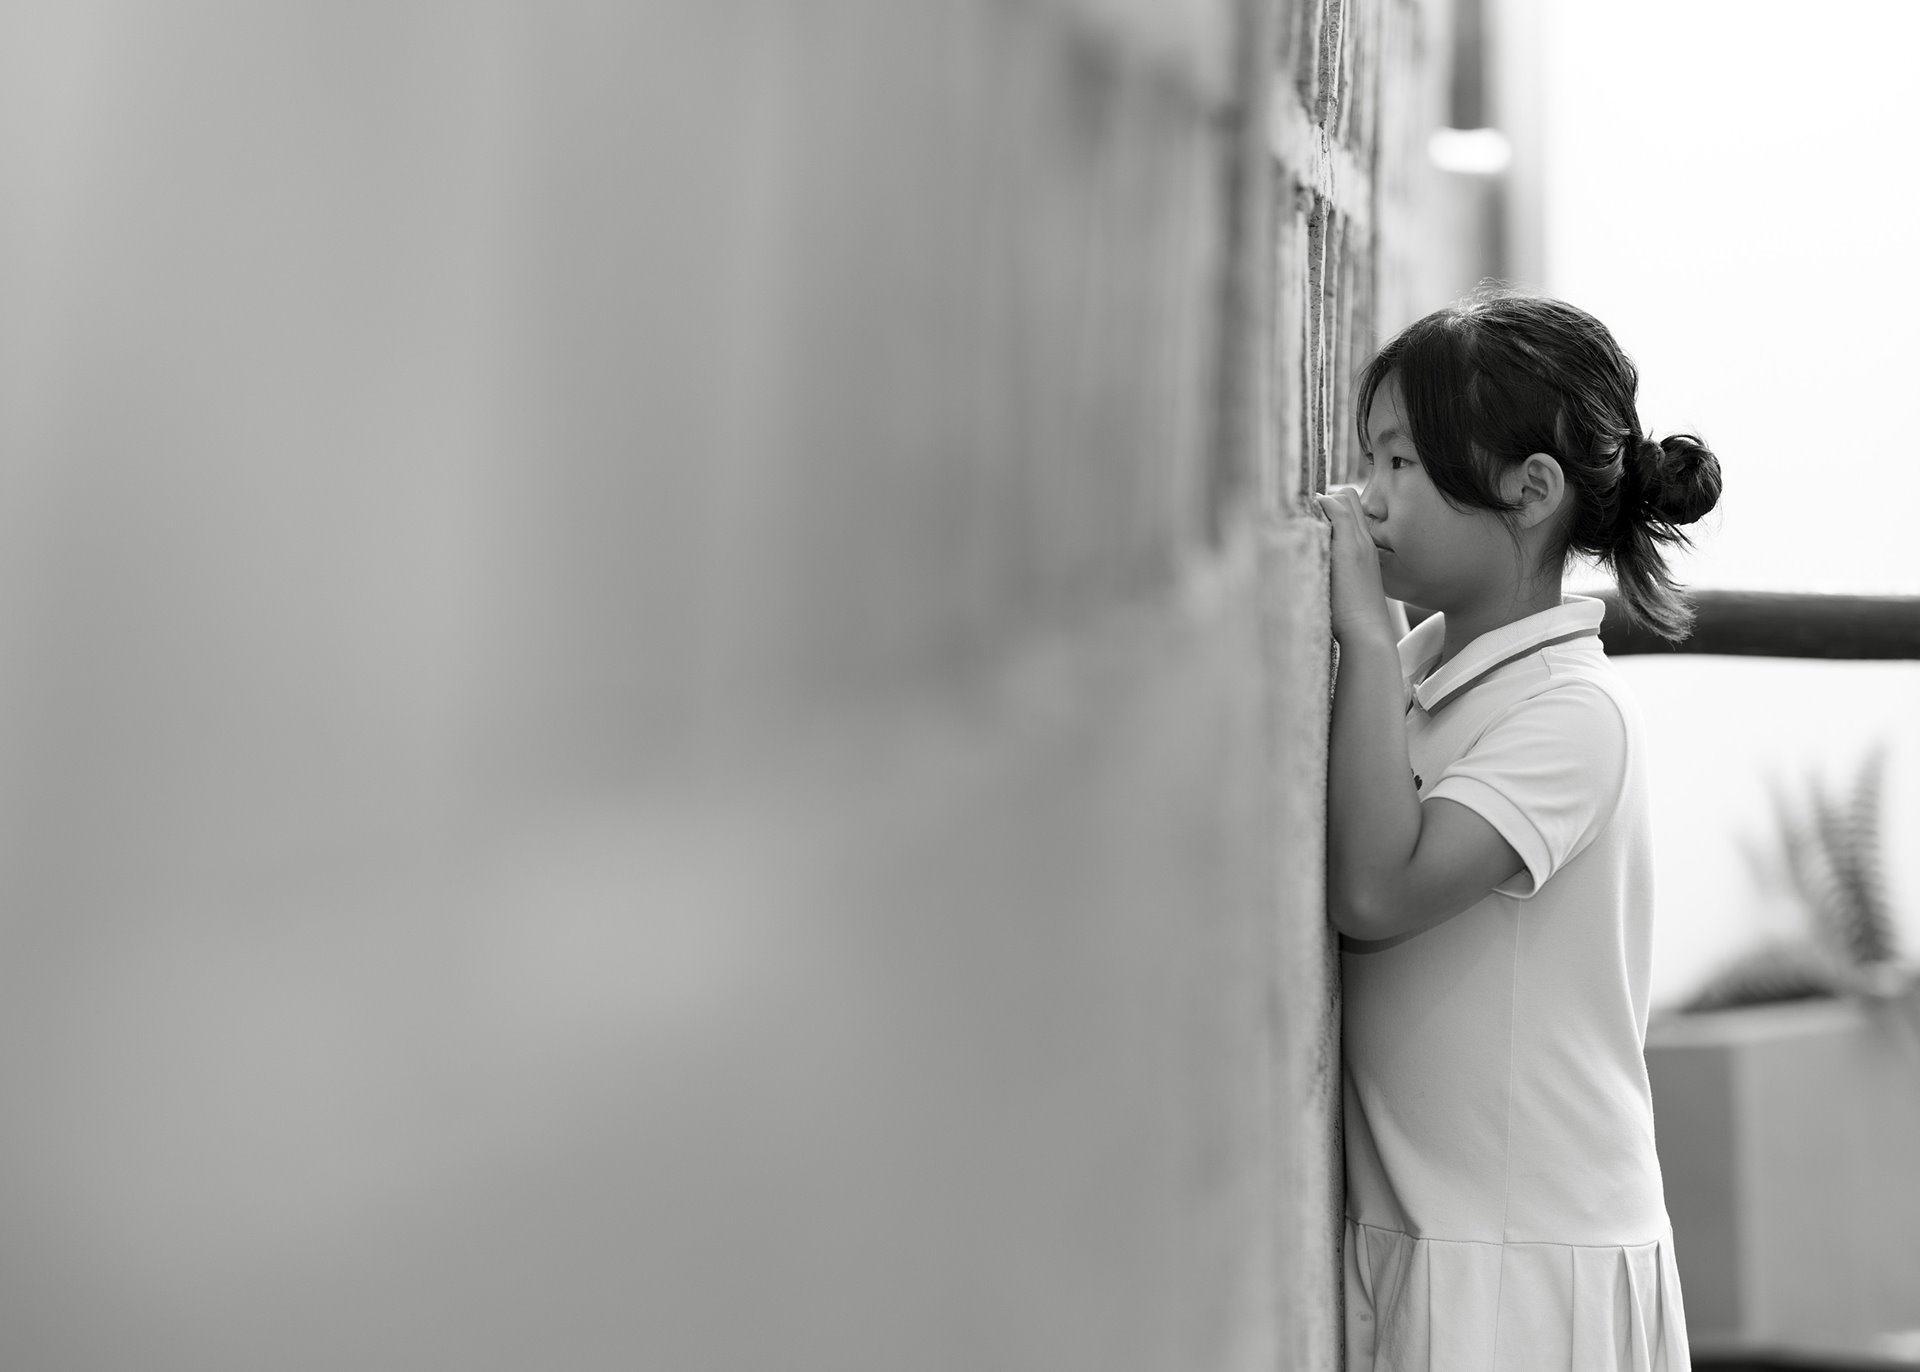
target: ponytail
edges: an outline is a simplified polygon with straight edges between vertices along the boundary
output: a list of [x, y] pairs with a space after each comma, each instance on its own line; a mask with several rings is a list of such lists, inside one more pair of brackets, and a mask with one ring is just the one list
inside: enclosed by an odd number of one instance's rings
[[1680, 433], [1657, 443], [1645, 438], [1630, 438], [1622, 446], [1621, 498], [1616, 511], [1615, 540], [1604, 556], [1614, 571], [1622, 606], [1630, 618], [1671, 642], [1683, 640], [1691, 630], [1693, 613], [1667, 568], [1662, 546], [1686, 546], [1689, 541], [1681, 527], [1697, 521], [1716, 506], [1722, 490], [1721, 470], [1716, 456], [1694, 435]]

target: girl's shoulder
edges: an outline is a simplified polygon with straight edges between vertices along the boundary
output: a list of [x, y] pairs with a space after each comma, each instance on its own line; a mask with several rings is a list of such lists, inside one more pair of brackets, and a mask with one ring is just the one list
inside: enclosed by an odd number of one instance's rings
[[1615, 719], [1628, 736], [1637, 734], [1642, 726], [1637, 696], [1630, 683], [1594, 639], [1581, 644], [1571, 644], [1544, 651], [1541, 656], [1542, 673], [1535, 696], [1566, 693], [1569, 699], [1585, 703], [1586, 708]]
[[1528, 672], [1522, 689], [1508, 691], [1504, 700], [1486, 716], [1478, 734], [1525, 735], [1541, 745], [1599, 756], [1613, 756], [1625, 750], [1639, 727], [1628, 701], [1616, 688], [1618, 684], [1597, 675], [1551, 671]]

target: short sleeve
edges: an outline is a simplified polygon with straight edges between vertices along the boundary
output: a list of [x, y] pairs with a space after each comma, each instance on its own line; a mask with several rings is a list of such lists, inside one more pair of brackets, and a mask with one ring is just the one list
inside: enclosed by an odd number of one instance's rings
[[1497, 892], [1514, 897], [1527, 898], [1588, 845], [1611, 818], [1618, 805], [1626, 773], [1627, 727], [1620, 709], [1603, 688], [1590, 682], [1578, 681], [1552, 686], [1503, 710], [1427, 790], [1427, 798], [1445, 798], [1469, 808], [1489, 822], [1522, 858], [1526, 870]]

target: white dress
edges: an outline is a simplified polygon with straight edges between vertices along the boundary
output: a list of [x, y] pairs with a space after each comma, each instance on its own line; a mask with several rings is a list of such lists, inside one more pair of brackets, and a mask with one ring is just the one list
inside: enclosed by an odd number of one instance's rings
[[1345, 1293], [1348, 1372], [1685, 1372], [1691, 1364], [1656, 1151], [1645, 1058], [1651, 915], [1650, 838], [1638, 720], [1599, 645], [1600, 602], [1571, 596], [1563, 605], [1486, 634], [1432, 673], [1444, 628], [1436, 615], [1402, 640], [1410, 756], [1422, 798], [1445, 797], [1476, 810], [1512, 843], [1528, 870], [1459, 915], [1410, 939], [1343, 945], [1345, 1138], [1348, 1178]]

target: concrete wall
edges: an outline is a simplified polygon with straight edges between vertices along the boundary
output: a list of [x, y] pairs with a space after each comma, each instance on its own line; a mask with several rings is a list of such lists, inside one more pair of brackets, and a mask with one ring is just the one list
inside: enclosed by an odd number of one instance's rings
[[1337, 1043], [1320, 868], [1327, 650], [1324, 539], [1304, 496], [1341, 462], [1346, 382], [1396, 277], [1373, 193], [1405, 139], [1381, 131], [1431, 71], [1410, 1], [852, 0], [277, 7], [33, 0], [0, 11], [0, 522], [0, 742], [6, 765], [0, 963], [0, 1363], [29, 1368], [1332, 1368], [1337, 1364]]

